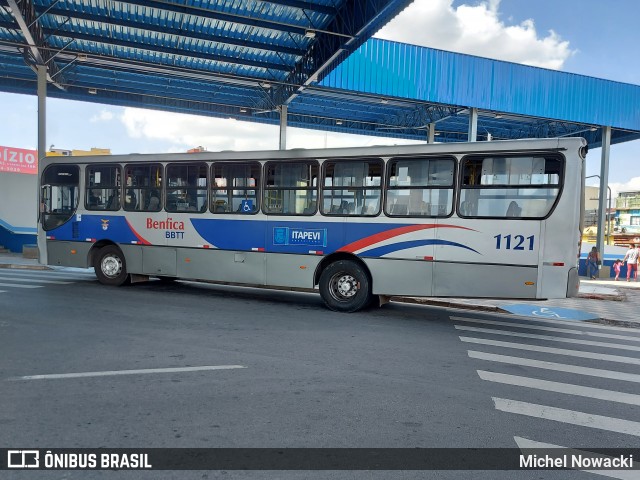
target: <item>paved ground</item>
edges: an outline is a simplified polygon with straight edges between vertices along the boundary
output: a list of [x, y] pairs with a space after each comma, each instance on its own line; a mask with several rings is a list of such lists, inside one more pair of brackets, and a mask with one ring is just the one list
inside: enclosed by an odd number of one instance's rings
[[[495, 311], [504, 312], [502, 307], [514, 304], [530, 303], [536, 306], [550, 308], [557, 307], [578, 310], [591, 313], [599, 318], [598, 322], [613, 324], [635, 328], [640, 328], [640, 282], [626, 282], [626, 278], [616, 282], [611, 279], [601, 279], [593, 280], [582, 278], [579, 296], [575, 298], [540, 301], [514, 301], [454, 298], [438, 299], [434, 298], [420, 299], [407, 298], [394, 300], [400, 301], [456, 308], [485, 311]], [[49, 269], [49, 267], [38, 264], [37, 260], [25, 258], [21, 254], [11, 253], [0, 254], [0, 268]], [[52, 267], [59, 270], [85, 271], [84, 270], [65, 267]]]

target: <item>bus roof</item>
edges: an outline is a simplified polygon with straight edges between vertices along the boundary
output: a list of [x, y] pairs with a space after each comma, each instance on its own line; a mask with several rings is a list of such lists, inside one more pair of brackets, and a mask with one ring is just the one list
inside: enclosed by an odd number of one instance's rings
[[80, 164], [101, 162], [136, 162], [203, 161], [292, 160], [316, 159], [342, 157], [365, 157], [370, 156], [387, 157], [399, 155], [452, 154], [468, 154], [492, 151], [510, 152], [538, 150], [564, 150], [577, 149], [588, 146], [585, 139], [576, 137], [563, 138], [511, 140], [505, 140], [486, 142], [444, 143], [408, 145], [353, 147], [318, 149], [300, 149], [249, 151], [232, 151], [184, 153], [130, 154], [85, 156], [79, 157], [46, 157], [43, 161], [43, 166], [55, 163], [76, 163]]

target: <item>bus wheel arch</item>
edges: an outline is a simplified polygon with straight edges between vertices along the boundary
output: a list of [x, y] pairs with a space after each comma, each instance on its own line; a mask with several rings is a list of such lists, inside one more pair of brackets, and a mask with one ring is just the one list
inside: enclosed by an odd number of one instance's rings
[[314, 282], [319, 286], [320, 294], [326, 306], [332, 310], [351, 313], [362, 309], [372, 304], [373, 297], [372, 292], [372, 278], [369, 270], [364, 262], [354, 255], [346, 253], [336, 253], [325, 258], [318, 266], [315, 273]]
[[95, 271], [96, 276], [101, 283], [107, 285], [119, 286], [129, 282], [130, 276], [127, 271], [125, 257], [122, 251], [116, 244], [109, 242], [104, 242], [101, 246], [98, 242], [91, 250], [90, 255]]
[[99, 240], [93, 244], [88, 253], [87, 258], [87, 266], [95, 266], [96, 257], [101, 249], [109, 245], [116, 245], [115, 243], [109, 240]]

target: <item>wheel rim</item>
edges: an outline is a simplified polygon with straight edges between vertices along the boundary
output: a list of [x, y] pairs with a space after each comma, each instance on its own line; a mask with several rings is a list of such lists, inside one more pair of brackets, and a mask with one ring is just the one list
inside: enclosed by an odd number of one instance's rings
[[118, 256], [114, 255], [107, 255], [102, 259], [101, 264], [101, 270], [103, 274], [107, 277], [112, 278], [117, 277], [121, 273], [122, 269], [122, 260]]
[[330, 293], [333, 298], [339, 301], [344, 301], [353, 298], [357, 293], [359, 289], [359, 282], [351, 275], [342, 272], [333, 276], [330, 281], [329, 288]]

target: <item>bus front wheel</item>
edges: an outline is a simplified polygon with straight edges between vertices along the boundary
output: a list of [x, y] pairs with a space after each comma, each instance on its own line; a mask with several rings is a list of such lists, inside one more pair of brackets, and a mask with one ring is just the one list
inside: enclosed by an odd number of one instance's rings
[[334, 311], [345, 312], [354, 312], [359, 310], [368, 306], [371, 300], [371, 285], [369, 277], [363, 267], [353, 261], [345, 260], [341, 260], [330, 264], [325, 268], [320, 277], [319, 282], [319, 288], [321, 296], [327, 307]]
[[126, 268], [126, 264], [124, 256], [119, 248], [112, 245], [101, 248], [96, 257], [94, 266], [96, 275], [99, 281], [106, 285], [110, 285], [119, 286], [125, 283], [129, 278]]

